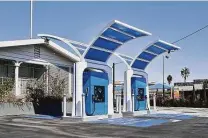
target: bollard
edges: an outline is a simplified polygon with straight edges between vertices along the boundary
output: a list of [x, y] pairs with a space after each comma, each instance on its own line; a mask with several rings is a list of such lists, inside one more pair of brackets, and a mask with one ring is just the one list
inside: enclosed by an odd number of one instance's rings
[[116, 98], [116, 112], [118, 112], [119, 108], [119, 98], [117, 93]]
[[121, 94], [118, 95], [119, 99], [118, 97], [119, 101], [119, 114], [121, 114]]
[[153, 102], [154, 110], [156, 110], [156, 93], [153, 93]]
[[82, 96], [82, 118], [86, 117], [85, 116], [85, 93], [83, 93]]
[[63, 117], [66, 117], [66, 94], [64, 94], [63, 97]]
[[134, 112], [134, 94], [132, 94], [132, 112]]

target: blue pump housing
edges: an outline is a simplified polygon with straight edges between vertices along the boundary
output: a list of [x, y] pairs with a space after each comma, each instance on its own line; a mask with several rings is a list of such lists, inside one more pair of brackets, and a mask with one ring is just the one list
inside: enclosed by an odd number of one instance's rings
[[104, 115], [108, 113], [108, 85], [109, 83], [108, 78], [108, 74], [103, 72], [87, 71], [83, 73], [83, 93], [85, 93], [85, 107], [86, 115], [90, 116], [93, 115]]
[[146, 110], [146, 105], [147, 101], [146, 90], [147, 83], [145, 78], [143, 77], [132, 77], [131, 79], [131, 83], [132, 93], [134, 93], [134, 111], [142, 110]]

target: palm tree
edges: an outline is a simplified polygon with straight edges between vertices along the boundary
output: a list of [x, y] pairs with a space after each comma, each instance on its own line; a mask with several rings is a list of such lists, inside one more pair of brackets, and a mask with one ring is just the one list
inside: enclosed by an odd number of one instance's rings
[[[172, 76], [170, 75], [168, 75], [167, 79], [169, 86], [171, 84], [172, 80]], [[171, 97], [174, 97], [173, 95], [175, 94], [173, 93], [172, 92], [172, 86], [171, 88]]]
[[[182, 68], [181, 73], [182, 78], [184, 78], [184, 82], [186, 82], [186, 80], [190, 74], [190, 72], [188, 68], [187, 67], [183, 67], [185, 68]], [[184, 91], [183, 94], [182, 98], [184, 99]]]
[[181, 73], [182, 78], [184, 78], [184, 82], [186, 82], [186, 80], [190, 74], [190, 72], [188, 68], [187, 67], [183, 67], [185, 68], [182, 68]]
[[167, 80], [169, 84], [170, 85], [172, 81], [172, 76], [170, 75], [168, 75]]

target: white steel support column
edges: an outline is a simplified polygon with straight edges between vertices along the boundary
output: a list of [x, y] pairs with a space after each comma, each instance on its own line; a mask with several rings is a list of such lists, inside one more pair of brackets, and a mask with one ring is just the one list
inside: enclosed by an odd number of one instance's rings
[[150, 110], [150, 103], [149, 92], [148, 79], [147, 80], [146, 92], [147, 98], [147, 109]]
[[113, 103], [113, 84], [111, 83], [109, 83], [108, 88], [108, 115], [113, 115], [114, 114]]
[[19, 69], [21, 62], [15, 62], [15, 95], [18, 96], [21, 94], [19, 86]]
[[125, 70], [124, 79], [124, 92], [123, 107], [123, 112], [131, 112], [132, 107], [131, 96], [131, 78], [133, 75], [133, 70], [129, 69], [126, 71]]
[[113, 115], [114, 114], [113, 101], [113, 81], [112, 72], [112, 68], [106, 66], [102, 67], [103, 66], [97, 66], [97, 68], [103, 68], [106, 72], [108, 75], [109, 84], [108, 85], [108, 115]]
[[83, 74], [84, 70], [87, 66], [87, 63], [85, 62], [77, 62], [76, 65], [76, 77], [75, 84], [76, 82], [75, 87], [76, 89], [75, 94], [76, 92], [75, 97], [75, 103], [76, 101], [75, 107], [76, 105], [75, 110], [75, 114], [76, 112], [75, 116], [82, 116], [82, 101], [83, 85]]
[[72, 85], [72, 81], [71, 83], [72, 79], [72, 70], [70, 66], [69, 68], [68, 71], [69, 69], [68, 76], [68, 97], [69, 97], [73, 96], [71, 95], [72, 93], [71, 89]]
[[73, 89], [72, 102], [72, 115], [74, 118], [75, 114], [75, 108], [76, 100], [75, 95], [76, 97], [75, 93], [76, 95], [76, 88], [75, 84], [77, 83], [75, 83], [76, 77], [76, 63], [74, 63], [73, 68]]

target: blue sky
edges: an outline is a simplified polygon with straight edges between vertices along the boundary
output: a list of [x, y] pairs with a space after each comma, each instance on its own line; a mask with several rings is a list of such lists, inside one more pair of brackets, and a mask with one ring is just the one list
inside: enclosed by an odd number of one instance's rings
[[[170, 42], [177, 40], [186, 35], [208, 24], [208, 20], [207, 16], [208, 10], [208, 2], [34, 2], [34, 30], [33, 34], [35, 38], [38, 33], [45, 33], [52, 34], [79, 41], [86, 43], [89, 43], [99, 32], [106, 24], [115, 19], [129, 24], [152, 33], [152, 36], [140, 38], [132, 41], [126, 44], [122, 47], [118, 49], [118, 52], [130, 55], [130, 56], [134, 57], [146, 47], [146, 45], [155, 40], [160, 39]], [[196, 78], [208, 78], [208, 53], [207, 55], [208, 47], [208, 28], [187, 39], [176, 44], [181, 47], [181, 50], [171, 54], [171, 58], [165, 61], [165, 77], [170, 73], [173, 77], [173, 81], [183, 81], [180, 75], [181, 68], [188, 67], [191, 73], [187, 81], [191, 81]], [[30, 34], [29, 30], [30, 20], [29, 21], [30, 13], [30, 2], [0, 2], [0, 15], [1, 19], [0, 24], [0, 41], [19, 39], [28, 39]], [[154, 60], [148, 67], [146, 71], [149, 73], [149, 81], [162, 82], [162, 55]], [[116, 77], [117, 80], [123, 80], [123, 72], [126, 68], [123, 64], [116, 65], [117, 70]], [[112, 57], [109, 63], [115, 62], [119, 62], [119, 59]]]

